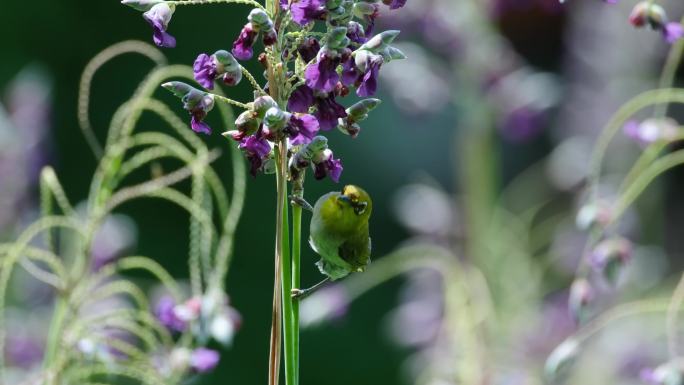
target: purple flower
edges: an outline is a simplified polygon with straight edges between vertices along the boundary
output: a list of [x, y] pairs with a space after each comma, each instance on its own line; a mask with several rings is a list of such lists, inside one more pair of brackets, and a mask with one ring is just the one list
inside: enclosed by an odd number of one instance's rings
[[343, 168], [340, 159], [334, 159], [332, 151], [327, 149], [321, 153], [321, 158], [314, 162], [314, 177], [318, 180], [324, 179], [328, 175], [335, 183], [339, 183], [339, 181]]
[[258, 31], [255, 31], [251, 23], [247, 23], [243, 28], [237, 40], [234, 42], [232, 52], [234, 56], [238, 59], [243, 60], [248, 60], [252, 58], [253, 54], [253, 46], [255, 42], [258, 35]]
[[285, 130], [292, 139], [292, 145], [298, 145], [310, 143], [311, 141], [316, 135], [320, 128], [318, 120], [314, 116], [307, 114], [302, 114], [298, 116], [293, 114], [290, 118], [289, 122]]
[[347, 32], [346, 36], [353, 42], [358, 44], [362, 44], [367, 41], [366, 34], [362, 25], [354, 21], [350, 21], [347, 26]]
[[206, 116], [214, 107], [214, 99], [213, 95], [207, 93], [199, 90], [184, 83], [175, 81], [162, 84], [162, 86], [172, 92], [184, 102], [184, 108], [192, 115], [191, 124], [193, 131], [200, 133], [211, 134], [211, 128], [203, 121]]
[[292, 19], [298, 24], [302, 26], [316, 20], [322, 19], [326, 12], [325, 1], [323, 0], [295, 0], [290, 6]]
[[12, 334], [7, 337], [5, 353], [9, 362], [11, 365], [25, 369], [29, 369], [40, 363], [44, 355], [44, 344], [34, 336]]
[[305, 71], [305, 78], [307, 86], [312, 89], [328, 93], [333, 91], [340, 79], [336, 69], [339, 63], [339, 59], [333, 56], [330, 51], [321, 50], [318, 55], [316, 63], [313, 63], [308, 66]]
[[191, 126], [192, 130], [198, 133], [211, 134], [212, 131], [210, 126], [203, 121], [209, 111], [213, 108], [214, 104], [213, 96], [202, 92], [198, 90], [193, 90], [197, 92], [188, 93], [183, 99], [184, 107], [192, 115], [191, 121]]
[[257, 134], [249, 136], [239, 143], [239, 148], [242, 149], [246, 154], [247, 158], [251, 163], [250, 172], [253, 176], [256, 176], [257, 172], [261, 169], [265, 161], [268, 157], [271, 151], [271, 146], [267, 139], [262, 137], [262, 133], [260, 130]]
[[223, 76], [223, 81], [226, 85], [233, 86], [238, 84], [242, 78], [242, 68], [232, 54], [224, 50], [220, 50], [210, 56], [203, 53], [198, 56], [194, 63], [193, 69], [194, 71], [194, 78], [205, 88], [210, 89], [214, 89], [214, 82], [219, 76]]
[[344, 118], [348, 116], [343, 106], [336, 102], [334, 93], [332, 93], [325, 97], [317, 97], [315, 100], [315, 104], [317, 109], [314, 115], [318, 120], [321, 130], [327, 131], [337, 127], [339, 118]]
[[343, 60], [342, 65], [342, 85], [349, 86], [355, 83], [359, 77], [359, 73], [357, 68], [353, 57], [349, 56], [346, 60]]
[[670, 22], [665, 25], [663, 29], [663, 33], [665, 38], [667, 42], [671, 44], [675, 43], [678, 39], [684, 38], [684, 27], [681, 23], [675, 22]]
[[401, 8], [405, 6], [407, 2], [407, 0], [383, 0], [383, 3], [389, 6], [392, 10]]
[[361, 97], [366, 97], [373, 96], [377, 90], [377, 81], [380, 68], [383, 63], [383, 58], [378, 55], [369, 55], [365, 67], [365, 72], [360, 78], [360, 84], [357, 89], [357, 95]]
[[323, 94], [323, 93], [316, 94], [313, 90], [306, 86], [301, 86], [292, 93], [288, 102], [288, 110], [294, 112], [307, 113], [312, 105], [316, 107], [314, 115], [318, 121], [321, 130], [327, 131], [337, 127], [339, 118], [347, 118], [347, 113], [344, 107], [336, 102], [334, 93]]
[[168, 47], [172, 48], [176, 46], [176, 39], [166, 32], [169, 23], [174, 12], [174, 9], [164, 2], [156, 4], [148, 11], [143, 14], [143, 18], [153, 27], [153, 39], [156, 45], [162, 47]]
[[294, 91], [292, 93], [288, 101], [288, 110], [292, 112], [307, 113], [310, 107], [314, 105], [315, 97], [312, 89], [304, 85], [299, 87]]
[[165, 296], [160, 298], [155, 307], [154, 312], [156, 318], [162, 325], [171, 331], [177, 332], [181, 332], [185, 330], [187, 326], [186, 322], [178, 317], [175, 311], [176, 304], [173, 298], [169, 296]]
[[318, 40], [312, 37], [307, 37], [297, 49], [297, 51], [301, 57], [304, 62], [307, 63], [315, 59], [317, 55], [321, 48]]
[[190, 358], [190, 365], [193, 370], [199, 373], [205, 373], [210, 371], [214, 369], [217, 365], [220, 360], [220, 355], [217, 351], [205, 348], [198, 348], [193, 351]]
[[194, 77], [202, 86], [208, 89], [214, 89], [214, 81], [217, 76], [217, 64], [215, 60], [210, 56], [203, 53], [198, 56], [193, 65]]

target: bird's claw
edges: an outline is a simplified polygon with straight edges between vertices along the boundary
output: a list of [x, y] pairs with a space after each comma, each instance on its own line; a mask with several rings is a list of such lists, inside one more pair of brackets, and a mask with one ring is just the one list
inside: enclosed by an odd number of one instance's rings
[[303, 299], [303, 297], [305, 297], [307, 293], [307, 290], [297, 289], [298, 288], [293, 288], [291, 291], [291, 298], [294, 299]]
[[313, 206], [309, 203], [303, 198], [298, 196], [293, 195], [289, 195], [289, 199], [292, 205], [295, 205], [300, 207], [311, 212], [314, 210]]

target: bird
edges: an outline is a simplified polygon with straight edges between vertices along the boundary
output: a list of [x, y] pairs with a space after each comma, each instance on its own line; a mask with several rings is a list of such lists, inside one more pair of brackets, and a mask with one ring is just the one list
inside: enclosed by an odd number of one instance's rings
[[322, 274], [327, 277], [321, 282], [308, 289], [292, 289], [293, 298], [303, 299], [329, 281], [335, 281], [343, 278], [352, 273], [363, 272], [371, 261], [371, 239], [369, 235], [369, 222], [372, 211], [372, 201], [369, 194], [360, 187], [353, 185], [347, 185], [340, 191], [331, 192], [320, 197], [313, 208], [301, 199], [293, 199], [293, 203], [309, 209], [313, 214], [310, 225], [310, 234], [309, 243], [311, 247], [321, 258], [316, 264]]

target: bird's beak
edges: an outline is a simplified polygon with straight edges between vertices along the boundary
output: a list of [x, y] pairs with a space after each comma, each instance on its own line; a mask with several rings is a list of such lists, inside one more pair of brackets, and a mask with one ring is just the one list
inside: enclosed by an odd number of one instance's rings
[[346, 203], [351, 205], [352, 203], [351, 198], [346, 195], [340, 195], [338, 198], [338, 200]]

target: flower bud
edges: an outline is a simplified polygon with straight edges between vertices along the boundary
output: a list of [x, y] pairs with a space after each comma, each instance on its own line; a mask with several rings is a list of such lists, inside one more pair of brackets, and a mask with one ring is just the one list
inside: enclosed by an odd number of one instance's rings
[[393, 60], [402, 60], [407, 58], [407, 56], [399, 49], [395, 47], [389, 46], [387, 46], [387, 47], [379, 52], [379, 53], [383, 58], [385, 62], [389, 62]]
[[279, 131], [283, 129], [288, 122], [290, 117], [289, 114], [276, 107], [272, 107], [265, 113], [264, 118], [264, 122], [267, 127], [272, 131]]
[[629, 21], [632, 25], [638, 28], [644, 27], [648, 23], [652, 29], [661, 30], [667, 23], [667, 16], [665, 10], [660, 5], [647, 1], [643, 1], [635, 5], [630, 14]]
[[615, 286], [624, 267], [631, 257], [633, 249], [632, 243], [626, 239], [621, 237], [617, 237], [604, 240], [598, 244], [591, 254], [589, 261], [596, 271], [601, 272], [608, 282]]
[[150, 10], [153, 6], [164, 1], [165, 0], [121, 0], [121, 4], [129, 6], [139, 11], [145, 12]]
[[545, 362], [544, 371], [547, 378], [553, 383], [560, 382], [562, 379], [566, 378], [579, 352], [579, 343], [573, 339], [567, 339], [554, 349]]
[[219, 50], [214, 55], [217, 65], [217, 74], [223, 74], [223, 82], [228, 85], [233, 86], [238, 84], [242, 78], [242, 70], [241, 66], [232, 54], [225, 50]]
[[360, 47], [361, 50], [368, 50], [374, 53], [378, 53], [393, 42], [395, 38], [399, 35], [400, 31], [396, 30], [387, 30], [389, 31], [384, 31], [378, 34], [373, 37]]
[[176, 81], [173, 81], [162, 84], [162, 87], [168, 90], [173, 93], [177, 97], [182, 98], [192, 90], [195, 88], [185, 83]]
[[249, 22], [250, 22], [256, 31], [267, 31], [273, 29], [273, 23], [267, 13], [261, 9], [255, 7], [250, 13], [248, 17]]
[[581, 230], [588, 230], [595, 226], [605, 227], [612, 219], [612, 211], [606, 202], [600, 201], [582, 206], [578, 212], [576, 219], [576, 226]]
[[337, 50], [346, 48], [350, 44], [350, 40], [347, 36], [347, 27], [334, 27], [329, 33], [326, 44], [330, 49]]
[[327, 0], [326, 3], [326, 8], [329, 10], [333, 10], [340, 7], [342, 5], [343, 1], [344, 0]]
[[277, 33], [274, 28], [265, 31], [262, 38], [262, 41], [265, 46], [269, 46], [274, 45], [277, 41]]
[[259, 119], [263, 119], [266, 112], [271, 108], [277, 108], [278, 106], [274, 99], [268, 95], [259, 97], [254, 101], [253, 106], [254, 111], [257, 112]]
[[569, 301], [569, 311], [578, 323], [582, 323], [587, 317], [587, 313], [588, 307], [594, 298], [594, 291], [590, 283], [585, 279], [581, 278], [574, 281], [570, 288]]
[[377, 4], [372, 4], [368, 2], [361, 1], [354, 4], [353, 9], [353, 13], [356, 17], [360, 18], [364, 18], [364, 16], [369, 16], [375, 14], [378, 10]]
[[226, 132], [221, 135], [232, 138], [233, 140], [240, 141], [246, 137], [254, 134], [258, 129], [260, 124], [255, 111], [246, 111], [239, 115], [235, 122], [236, 130]]
[[359, 122], [364, 120], [368, 117], [368, 113], [375, 109], [382, 101], [378, 99], [369, 98], [360, 101], [349, 107], [346, 111], [348, 115], [348, 122]]
[[361, 126], [356, 123], [351, 123], [341, 118], [340, 117], [338, 127], [337, 127], [341, 132], [354, 138], [358, 137], [359, 134], [361, 130]]

